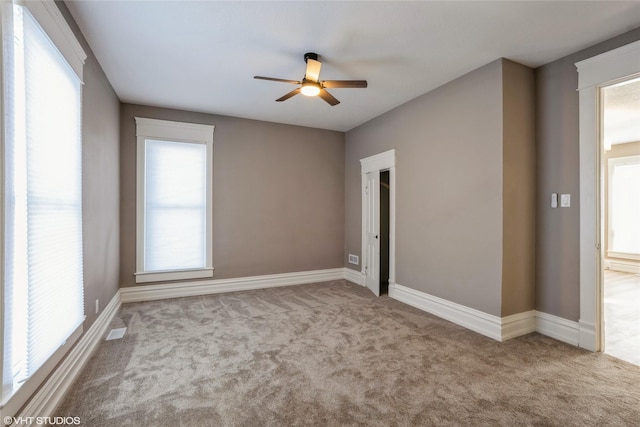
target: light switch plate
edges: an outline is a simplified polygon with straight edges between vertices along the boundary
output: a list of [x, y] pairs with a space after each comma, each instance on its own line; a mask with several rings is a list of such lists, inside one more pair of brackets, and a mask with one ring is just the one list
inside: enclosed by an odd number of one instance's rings
[[560, 205], [562, 207], [570, 207], [571, 194], [561, 194]]
[[557, 208], [558, 206], [558, 194], [556, 193], [552, 193], [551, 196], [551, 207], [553, 208]]

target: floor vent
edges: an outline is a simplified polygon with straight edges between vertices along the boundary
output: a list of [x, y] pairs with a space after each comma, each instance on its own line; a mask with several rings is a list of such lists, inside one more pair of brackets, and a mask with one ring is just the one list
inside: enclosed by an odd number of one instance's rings
[[126, 332], [127, 328], [125, 326], [124, 328], [120, 328], [114, 329], [111, 330], [106, 338], [106, 340], [110, 340], [119, 339], [123, 338]]

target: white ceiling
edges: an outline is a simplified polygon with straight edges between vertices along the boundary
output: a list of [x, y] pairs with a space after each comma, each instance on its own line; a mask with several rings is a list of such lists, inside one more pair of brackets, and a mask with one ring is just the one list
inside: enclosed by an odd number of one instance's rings
[[[554, 1], [468, 2], [252, 2], [182, 1], [65, 1], [122, 102], [166, 107], [343, 131], [351, 129], [393, 108], [500, 57], [536, 67], [640, 26], [640, 2], [595, 1], [575, 2]], [[255, 75], [301, 80], [305, 69], [303, 54], [310, 51], [318, 53], [322, 62], [321, 79], [367, 79], [368, 89], [333, 89], [329, 91], [342, 102], [333, 108], [321, 100], [298, 95], [283, 103], [273, 101], [296, 87], [282, 83], [254, 80]]]

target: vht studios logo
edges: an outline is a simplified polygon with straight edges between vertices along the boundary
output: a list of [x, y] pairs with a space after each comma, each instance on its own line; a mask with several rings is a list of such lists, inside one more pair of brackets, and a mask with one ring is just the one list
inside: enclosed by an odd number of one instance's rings
[[28, 425], [26, 426], [35, 425], [35, 426], [42, 425], [79, 425], [81, 421], [79, 417], [17, 417], [5, 416], [3, 420], [5, 425]]

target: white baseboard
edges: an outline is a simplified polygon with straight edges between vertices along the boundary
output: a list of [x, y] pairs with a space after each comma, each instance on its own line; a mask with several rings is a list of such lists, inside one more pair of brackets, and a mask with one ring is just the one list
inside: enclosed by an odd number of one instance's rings
[[126, 303], [165, 299], [247, 290], [296, 285], [334, 280], [345, 279], [345, 268], [330, 269], [248, 277], [225, 279], [215, 279], [193, 282], [177, 282], [162, 284], [129, 287], [120, 289], [122, 303]]
[[347, 268], [345, 268], [344, 271], [344, 279], [359, 285], [364, 286], [365, 282], [364, 280], [364, 276], [361, 272]]
[[389, 292], [390, 297], [452, 322], [498, 341], [504, 341], [534, 332], [538, 332], [542, 334], [575, 346], [591, 349], [587, 343], [595, 343], [593, 328], [565, 319], [545, 313], [532, 310], [503, 317], [496, 316], [437, 297], [397, 284], [391, 284]]
[[501, 318], [501, 340], [504, 341], [531, 333], [536, 331], [536, 312], [533, 310], [525, 312], [519, 313]]
[[502, 341], [502, 322], [500, 317], [492, 315], [419, 291], [395, 283], [390, 286], [390, 297], [464, 327], [496, 340]]
[[580, 328], [578, 323], [553, 315], [542, 312], [536, 311], [536, 331], [542, 334], [575, 346], [578, 346], [579, 342]]
[[117, 313], [121, 305], [120, 294], [118, 291], [96, 320], [63, 360], [20, 413], [17, 417], [43, 417], [52, 416], [56, 408], [100, 342], [112, 320]]
[[390, 280], [388, 287], [388, 295], [390, 298], [398, 300], [397, 296], [396, 298], [396, 293], [397, 293], [396, 289], [398, 285], [396, 283], [392, 283]]

